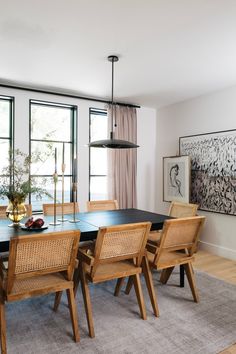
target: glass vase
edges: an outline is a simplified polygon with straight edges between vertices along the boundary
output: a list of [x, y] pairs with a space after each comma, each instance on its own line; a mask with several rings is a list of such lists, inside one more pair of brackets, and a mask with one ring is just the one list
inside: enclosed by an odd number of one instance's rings
[[7, 226], [12, 227], [17, 227], [21, 226], [20, 222], [26, 215], [26, 208], [24, 202], [20, 202], [14, 201], [15, 202], [9, 201], [9, 204], [6, 210], [6, 215], [12, 222], [13, 223]]

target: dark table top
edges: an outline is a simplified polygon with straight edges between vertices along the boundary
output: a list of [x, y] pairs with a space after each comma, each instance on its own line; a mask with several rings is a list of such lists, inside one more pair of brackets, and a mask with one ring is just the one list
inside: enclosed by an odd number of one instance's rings
[[90, 224], [98, 227], [115, 225], [150, 221], [152, 224], [152, 230], [162, 229], [164, 221], [171, 218], [171, 217], [164, 215], [154, 213], [137, 209], [119, 209], [121, 210], [102, 211], [79, 213], [78, 216], [80, 220]]
[[[0, 221], [0, 251], [6, 250], [9, 244], [10, 237], [28, 234], [41, 233], [45, 233], [69, 230], [81, 230], [81, 241], [96, 239], [98, 228], [102, 226], [107, 226], [130, 223], [150, 221], [152, 224], [152, 230], [156, 230], [161, 229], [165, 220], [171, 218], [168, 216], [135, 209], [121, 209], [119, 210], [89, 212], [76, 214], [76, 219], [81, 220], [76, 223], [71, 223], [67, 221], [56, 226], [49, 225], [49, 223], [53, 221], [53, 216], [44, 216], [45, 224], [48, 225], [47, 229], [39, 231], [29, 231], [18, 228], [8, 227], [10, 220], [6, 219]], [[73, 215], [66, 215], [67, 219], [73, 219]]]

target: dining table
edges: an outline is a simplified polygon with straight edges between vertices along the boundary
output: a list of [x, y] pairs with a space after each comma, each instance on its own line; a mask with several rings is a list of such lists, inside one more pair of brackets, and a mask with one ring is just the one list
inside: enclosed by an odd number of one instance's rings
[[[35, 230], [24, 228], [24, 223], [27, 219], [23, 219], [23, 227], [8, 227], [9, 223], [10, 223], [8, 219], [0, 219], [0, 252], [5, 252], [9, 250], [9, 242], [12, 237], [28, 234], [35, 234], [39, 232], [42, 234], [70, 230], [80, 230], [81, 234], [80, 241], [96, 240], [98, 230], [101, 227], [141, 222], [152, 222], [151, 230], [161, 230], [165, 221], [172, 218], [172, 217], [143, 210], [133, 208], [123, 209], [103, 211], [85, 212], [80, 212], [75, 215], [75, 219], [80, 221], [74, 222], [74, 214], [66, 215], [65, 216], [66, 221], [62, 222], [58, 225], [51, 225], [54, 219], [54, 216], [50, 216], [34, 215], [34, 219], [43, 218], [45, 224], [43, 229]], [[180, 270], [180, 286], [184, 287], [184, 271], [182, 267]], [[61, 218], [60, 214], [57, 218]]]

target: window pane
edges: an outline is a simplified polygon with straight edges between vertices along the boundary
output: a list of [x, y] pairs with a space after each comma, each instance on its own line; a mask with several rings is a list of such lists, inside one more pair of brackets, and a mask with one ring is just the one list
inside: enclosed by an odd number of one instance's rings
[[0, 171], [4, 170], [2, 169], [8, 166], [9, 162], [9, 156], [10, 144], [10, 140], [0, 139], [0, 152], [1, 156], [0, 161]]
[[[31, 175], [52, 175], [55, 170], [55, 148], [57, 148], [57, 171], [59, 175], [63, 172], [61, 171], [62, 165], [62, 157], [63, 143], [42, 142], [38, 141], [31, 141], [31, 151], [32, 155], [41, 156], [41, 161], [36, 163], [32, 163], [31, 170]], [[65, 164], [66, 166], [65, 171], [65, 175], [71, 174], [71, 143], [65, 143]]]
[[108, 199], [107, 182], [107, 177], [99, 177], [95, 176], [97, 177], [91, 177], [90, 180], [90, 200], [104, 200]]
[[[33, 162], [31, 166], [31, 177], [38, 176], [39, 180], [46, 176], [46, 187], [53, 195], [54, 184], [53, 186], [52, 177], [47, 177], [53, 175], [55, 171], [55, 148], [57, 148], [57, 171], [59, 178], [62, 173], [63, 142], [65, 149], [64, 158], [65, 170], [65, 180], [67, 184], [66, 197], [65, 201], [70, 201], [71, 193], [71, 177], [66, 178], [66, 176], [71, 175], [72, 171], [72, 160], [74, 148], [74, 127], [75, 119], [74, 115], [76, 108], [68, 105], [62, 107], [62, 105], [54, 103], [47, 103], [40, 101], [34, 101], [32, 100], [30, 105], [31, 113], [31, 153], [33, 157], [36, 156], [38, 162]], [[31, 195], [31, 200], [33, 211], [38, 210], [42, 210], [42, 203], [35, 200], [35, 196]], [[61, 186], [60, 181], [57, 186], [59, 194]], [[47, 202], [47, 198], [45, 196], [43, 200]]]
[[[53, 198], [54, 196], [54, 185], [52, 177], [34, 177], [35, 182], [36, 180], [36, 185], [45, 189], [50, 193]], [[48, 197], [45, 195], [42, 196], [42, 200], [37, 200], [35, 196], [35, 195], [32, 194], [31, 198], [31, 202], [33, 205], [33, 209], [36, 210], [42, 210], [42, 204], [45, 203], [53, 203], [53, 199]], [[69, 177], [65, 177], [64, 182], [64, 201], [66, 202], [70, 202], [70, 188], [71, 178]], [[62, 196], [62, 188], [61, 177], [58, 178], [57, 189], [57, 202], [61, 204]]]
[[90, 137], [90, 141], [94, 141], [102, 139], [106, 139], [108, 136], [108, 122], [107, 115], [98, 115], [92, 114], [91, 117]]
[[47, 106], [31, 103], [31, 138], [34, 139], [46, 140], [65, 141], [71, 141], [71, 108], [64, 108], [53, 106]]
[[6, 100], [0, 100], [0, 137], [10, 137], [10, 108], [11, 102]]
[[0, 204], [1, 206], [5, 205], [7, 207], [9, 203], [9, 201], [7, 197], [3, 198], [5, 199], [0, 199]]
[[91, 148], [90, 151], [90, 166], [91, 170], [90, 171], [91, 175], [107, 175], [107, 150], [105, 149]]
[[[0, 97], [0, 174], [5, 173], [4, 169], [8, 167], [9, 163], [9, 153], [11, 146], [11, 134], [10, 130], [11, 128], [12, 112], [11, 107], [12, 103], [12, 99], [10, 98], [4, 98]], [[0, 199], [0, 205], [8, 205], [8, 199], [6, 196], [4, 199]], [[9, 180], [9, 185], [10, 183], [10, 178]]]

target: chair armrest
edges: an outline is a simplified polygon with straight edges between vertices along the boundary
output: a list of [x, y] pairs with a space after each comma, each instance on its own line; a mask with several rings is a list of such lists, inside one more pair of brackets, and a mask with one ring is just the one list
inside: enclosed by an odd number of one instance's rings
[[153, 245], [154, 244], [147, 243], [146, 246], [147, 251], [149, 251], [151, 253], [155, 254], [158, 247]]
[[87, 251], [83, 249], [79, 249], [78, 255], [79, 261], [80, 261], [84, 262], [90, 266], [92, 266], [94, 262], [94, 257], [91, 255], [85, 252]]
[[75, 269], [79, 267], [79, 261], [76, 257], [75, 262], [75, 266], [74, 267]]
[[5, 258], [0, 257], [0, 274], [1, 284], [3, 280], [6, 277], [8, 269], [8, 260], [4, 259]]

